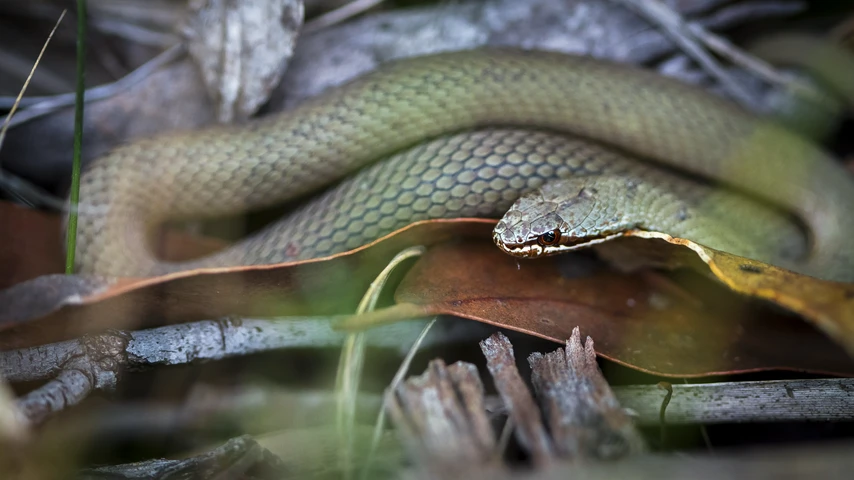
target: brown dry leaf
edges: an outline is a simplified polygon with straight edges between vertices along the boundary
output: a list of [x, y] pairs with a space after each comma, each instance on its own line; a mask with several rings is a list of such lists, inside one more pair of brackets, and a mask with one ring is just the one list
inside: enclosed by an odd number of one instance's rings
[[189, 52], [199, 66], [209, 93], [216, 100], [219, 122], [226, 123], [248, 119], [267, 100], [272, 89], [279, 83], [294, 49], [296, 38], [303, 21], [304, 12], [302, 0], [245, 0], [238, 2], [223, 0], [194, 0], [189, 4], [190, 12], [184, 31], [188, 41]]
[[111, 278], [71, 275], [46, 275], [14, 286], [0, 292], [0, 348], [17, 348], [68, 339], [107, 328], [131, 329], [234, 315], [251, 316], [312, 315], [350, 314], [354, 311], [365, 291], [376, 276], [399, 251], [414, 245], [427, 245], [463, 237], [489, 238], [494, 221], [445, 220], [417, 223], [353, 251], [320, 259], [271, 265], [196, 270], [149, 278]]
[[573, 326], [580, 326], [582, 333], [597, 339], [597, 353], [616, 362], [647, 372], [669, 376], [690, 377], [774, 369], [784, 369], [849, 375], [854, 374], [854, 363], [841, 348], [797, 318], [767, 309], [710, 282], [703, 287], [701, 304], [686, 300], [650, 277], [639, 274], [622, 274], [607, 268], [588, 274], [566, 276], [565, 272], [579, 267], [579, 255], [566, 255], [534, 260], [518, 260], [502, 253], [488, 241], [437, 245], [416, 263], [395, 293], [398, 305], [351, 319], [345, 324], [350, 327], [439, 314], [451, 314], [530, 334], [562, 343], [570, 337]]
[[799, 314], [819, 328], [854, 355], [854, 284], [828, 281], [796, 273], [760, 262], [702, 246], [691, 241], [655, 232], [632, 231], [631, 236], [639, 238], [663, 240], [674, 245], [680, 245], [693, 251], [707, 266], [713, 275], [735, 292], [768, 300], [788, 310]]

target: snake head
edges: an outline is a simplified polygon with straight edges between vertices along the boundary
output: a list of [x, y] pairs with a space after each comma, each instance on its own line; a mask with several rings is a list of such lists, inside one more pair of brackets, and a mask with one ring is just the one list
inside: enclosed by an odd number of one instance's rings
[[551, 255], [582, 248], [609, 240], [622, 235], [626, 228], [618, 218], [603, 219], [603, 212], [608, 209], [597, 200], [598, 191], [586, 183], [582, 177], [551, 182], [538, 189], [524, 195], [517, 200], [495, 227], [493, 231], [493, 240], [500, 249], [513, 256], [531, 258]]

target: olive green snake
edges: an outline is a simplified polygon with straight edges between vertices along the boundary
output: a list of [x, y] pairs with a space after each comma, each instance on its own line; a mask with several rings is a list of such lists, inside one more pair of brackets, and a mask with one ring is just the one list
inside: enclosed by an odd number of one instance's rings
[[[854, 181], [841, 165], [819, 147], [716, 96], [651, 71], [585, 57], [538, 51], [486, 49], [438, 54], [394, 61], [349, 83], [308, 100], [293, 109], [243, 124], [167, 134], [123, 145], [91, 163], [81, 178], [80, 200], [100, 213], [80, 215], [76, 266], [80, 272], [130, 276], [153, 275], [192, 268], [274, 263], [320, 257], [353, 249], [420, 219], [506, 216], [496, 228], [495, 241], [510, 254], [522, 244], [578, 244], [609, 236], [612, 225], [648, 227], [824, 278], [854, 281], [854, 222], [849, 211], [854, 202]], [[151, 254], [150, 240], [157, 226], [167, 220], [233, 214], [305, 196], [336, 182], [341, 182], [260, 232], [213, 255], [185, 263], [165, 263]], [[711, 184], [684, 183], [670, 168], [710, 180]], [[560, 223], [556, 239], [553, 224], [525, 216], [538, 212]], [[789, 213], [799, 220], [806, 232], [788, 218]], [[521, 256], [541, 253], [529, 247]], [[719, 193], [718, 183], [733, 191]]]

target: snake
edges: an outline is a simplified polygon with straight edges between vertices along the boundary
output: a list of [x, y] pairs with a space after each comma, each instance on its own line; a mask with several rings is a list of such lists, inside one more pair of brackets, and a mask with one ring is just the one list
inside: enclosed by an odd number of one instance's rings
[[[854, 203], [854, 181], [841, 164], [819, 146], [714, 94], [646, 69], [580, 55], [507, 48], [482, 48], [397, 59], [287, 110], [237, 125], [217, 125], [196, 130], [172, 132], [123, 144], [90, 163], [81, 176], [80, 199], [89, 207], [79, 218], [76, 263], [78, 272], [120, 276], [148, 276], [198, 268], [267, 264], [323, 257], [361, 246], [415, 221], [470, 216], [500, 218], [493, 237], [498, 247], [511, 255], [534, 256], [553, 253], [546, 246], [576, 246], [614, 236], [611, 228], [648, 227], [818, 277], [844, 281], [854, 280], [854, 221], [848, 211]], [[296, 199], [304, 200], [298, 208], [255, 234], [212, 255], [184, 262], [164, 262], [152, 254], [152, 237], [165, 221], [235, 214]], [[546, 225], [532, 214], [562, 219], [541, 232], [531, 226]]]

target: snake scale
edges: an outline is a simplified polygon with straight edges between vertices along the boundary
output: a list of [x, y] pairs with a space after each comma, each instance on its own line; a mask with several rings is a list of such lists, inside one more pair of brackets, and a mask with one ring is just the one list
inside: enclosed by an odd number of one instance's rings
[[[841, 165], [815, 145], [704, 91], [646, 70], [591, 58], [539, 51], [486, 49], [438, 54], [394, 61], [349, 83], [307, 101], [292, 110], [236, 126], [218, 126], [190, 132], [176, 132], [124, 145], [91, 163], [82, 176], [80, 199], [100, 213], [80, 215], [76, 266], [82, 272], [109, 275], [153, 275], [191, 268], [279, 262], [323, 256], [356, 247], [418, 219], [472, 216], [501, 217], [520, 196], [545, 185], [541, 192], [584, 199], [602, 212], [646, 215], [658, 227], [716, 247], [732, 245], [736, 252], [826, 278], [850, 280], [854, 277], [854, 222], [848, 212], [854, 201], [854, 182]], [[166, 220], [233, 214], [298, 198], [345, 178], [338, 186], [318, 196], [267, 229], [212, 256], [179, 265], [162, 262], [150, 253], [149, 240], [156, 226]], [[673, 173], [651, 166], [655, 163], [724, 184], [737, 193], [719, 195], [713, 185], [688, 186]], [[572, 194], [549, 188], [559, 178], [581, 189]], [[498, 226], [518, 225], [521, 210], [514, 208]], [[806, 227], [807, 237], [782, 212], [792, 213]], [[783, 212], [754, 203], [745, 194], [779, 207]], [[605, 219], [588, 211], [580, 220]], [[607, 194], [617, 191], [619, 197], [608, 201]], [[613, 200], [618, 207], [601, 206]]]

